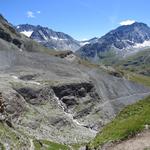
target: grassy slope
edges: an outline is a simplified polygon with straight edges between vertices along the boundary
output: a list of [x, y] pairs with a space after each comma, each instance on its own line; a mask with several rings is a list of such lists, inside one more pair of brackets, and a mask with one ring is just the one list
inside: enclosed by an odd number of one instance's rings
[[5, 150], [6, 148], [6, 141], [9, 142], [10, 146], [10, 149], [14, 150], [14, 149], [18, 150], [22, 148], [21, 147], [25, 146], [29, 141], [29, 139], [24, 135], [18, 132], [16, 132], [13, 130], [14, 129], [7, 126], [7, 125], [2, 122], [0, 122], [0, 149]]
[[[9, 140], [10, 148], [13, 150], [19, 150], [24, 146], [29, 143], [29, 139], [31, 138], [26, 135], [20, 133], [21, 132], [16, 132], [11, 128], [10, 128], [5, 124], [1, 122], [0, 123], [0, 148], [1, 150], [5, 150], [6, 148], [5, 142], [7, 141], [8, 142]], [[42, 150], [40, 149], [47, 150], [69, 150], [69, 147], [65, 145], [61, 144], [48, 141], [44, 140], [34, 140], [34, 144], [35, 150]], [[29, 147], [31, 146], [29, 145], [28, 145]], [[21, 134], [21, 136], [19, 135]]]
[[[117, 73], [119, 77], [120, 74], [120, 77], [123, 77], [130, 81], [140, 84], [144, 85], [145, 86], [149, 86], [150, 88], [150, 76], [148, 76], [136, 73], [137, 72], [133, 72], [126, 70], [124, 70], [119, 68], [115, 68], [115, 72], [113, 73]], [[112, 72], [110, 71], [107, 72], [110, 74], [112, 74]]]
[[150, 96], [140, 101], [135, 104], [130, 105], [123, 109], [120, 113], [113, 121], [106, 125], [100, 133], [88, 144], [88, 148], [91, 149], [97, 148], [108, 142], [112, 142], [122, 140], [128, 138], [129, 136], [133, 136], [144, 129], [145, 125], [150, 125]]
[[116, 64], [115, 65], [116, 70], [123, 72], [124, 75], [126, 79], [130, 80], [137, 83], [142, 84], [146, 86], [150, 86], [150, 49], [148, 49], [141, 51], [136, 54], [129, 57], [120, 61]]
[[40, 149], [47, 150], [69, 150], [69, 147], [65, 145], [60, 144], [48, 141], [42, 140], [38, 141], [40, 140], [34, 140], [34, 142], [35, 150], [42, 150]]
[[121, 69], [126, 70], [133, 72], [137, 72], [136, 73], [145, 75], [150, 76], [150, 49], [146, 49], [146, 50], [139, 52], [136, 54], [120, 61], [118, 62], [116, 66], [119, 66]]
[[142, 84], [145, 86], [150, 86], [150, 77], [148, 76], [146, 76], [138, 74], [132, 73], [128, 73], [127, 76], [128, 74], [128, 79], [132, 81], [137, 83]]
[[107, 65], [111, 65], [116, 63], [117, 60], [118, 62], [118, 58], [113, 50], [114, 49], [107, 51], [103, 52], [99, 52], [99, 63], [102, 64]]

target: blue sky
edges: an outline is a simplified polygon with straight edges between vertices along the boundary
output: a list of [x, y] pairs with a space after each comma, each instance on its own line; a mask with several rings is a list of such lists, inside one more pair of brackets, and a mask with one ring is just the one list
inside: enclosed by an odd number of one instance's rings
[[26, 23], [45, 26], [57, 31], [61, 31], [66, 33], [77, 39], [81, 40], [85, 39], [89, 39], [93, 37], [99, 37], [103, 35], [112, 29], [116, 28], [120, 25], [119, 23], [125, 20], [135, 20], [139, 22], [144, 22], [150, 25], [150, 0], [1, 0], [0, 8], [0, 12], [13, 24], [17, 25], [18, 24], [22, 24]]

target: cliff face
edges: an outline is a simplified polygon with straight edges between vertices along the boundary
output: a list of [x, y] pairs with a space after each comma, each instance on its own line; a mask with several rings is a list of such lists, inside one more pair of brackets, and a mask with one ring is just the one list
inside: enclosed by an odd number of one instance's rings
[[79, 49], [80, 47], [80, 42], [74, 39], [70, 36], [69, 35], [62, 32], [57, 32], [53, 30], [46, 27], [43, 27], [39, 25], [37, 26], [35, 26], [27, 24], [21, 24], [23, 25], [18, 25], [16, 28], [17, 31], [23, 34], [24, 34], [34, 40], [47, 47], [51, 49], [64, 51], [65, 50], [70, 50], [75, 51]]
[[111, 59], [109, 60], [110, 62], [112, 61], [114, 62], [120, 58], [124, 57], [129, 56], [143, 50], [143, 48], [150, 47], [150, 29], [146, 24], [142, 23], [135, 22], [134, 24], [121, 26], [109, 32], [97, 40], [96, 42], [87, 44], [80, 48], [77, 52], [81, 57], [85, 58], [90, 59], [97, 62], [104, 60]]

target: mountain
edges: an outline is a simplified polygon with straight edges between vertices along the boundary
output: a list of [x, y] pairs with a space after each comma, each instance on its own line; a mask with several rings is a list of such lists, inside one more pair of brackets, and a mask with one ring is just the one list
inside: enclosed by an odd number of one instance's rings
[[[30, 38], [16, 31], [13, 27], [4, 17], [0, 15], [0, 149], [5, 149], [20, 150], [24, 149], [28, 150], [39, 149], [62, 149], [66, 150], [75, 145], [86, 143], [93, 139], [98, 132], [105, 125], [109, 122], [126, 106], [136, 102], [150, 94], [150, 90], [149, 88], [127, 80], [121, 77], [108, 73], [104, 66], [95, 65], [79, 58], [70, 52], [63, 54], [61, 52], [51, 51]], [[73, 57], [74, 61], [69, 61]], [[106, 68], [112, 70], [112, 68]]]
[[14, 27], [1, 15], [0, 16], [0, 47], [1, 45], [0, 49], [3, 50], [13, 50], [11, 49], [18, 51], [22, 52], [22, 51], [39, 52], [44, 52], [42, 51], [47, 52], [45, 51], [49, 52], [51, 50], [49, 50], [43, 46], [36, 42], [30, 39], [16, 31]]
[[75, 51], [80, 48], [80, 42], [74, 39], [70, 36], [64, 33], [60, 32], [53, 31], [53, 30], [46, 27], [43, 27], [39, 25], [35, 26], [27, 24], [24, 24], [16, 26], [16, 30], [21, 33], [22, 33], [28, 37], [29, 37], [34, 40], [51, 49], [60, 50], [70, 50]]
[[146, 47], [150, 47], [150, 29], [146, 24], [142, 23], [135, 22], [134, 24], [121, 26], [116, 29], [109, 32], [105, 35], [98, 39], [97, 42], [93, 43], [87, 44], [79, 49], [77, 52], [80, 56], [92, 59], [97, 61], [109, 58], [110, 60], [113, 56], [115, 60], [116, 59], [114, 56], [124, 57], [130, 55], [139, 51]]

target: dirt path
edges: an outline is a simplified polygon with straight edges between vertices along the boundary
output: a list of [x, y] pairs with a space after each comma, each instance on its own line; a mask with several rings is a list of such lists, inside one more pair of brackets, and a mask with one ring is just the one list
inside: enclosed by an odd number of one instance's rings
[[135, 137], [131, 139], [124, 141], [118, 144], [115, 144], [115, 145], [108, 148], [105, 150], [150, 150], [150, 130], [148, 131], [144, 131], [144, 132], [139, 134]]

